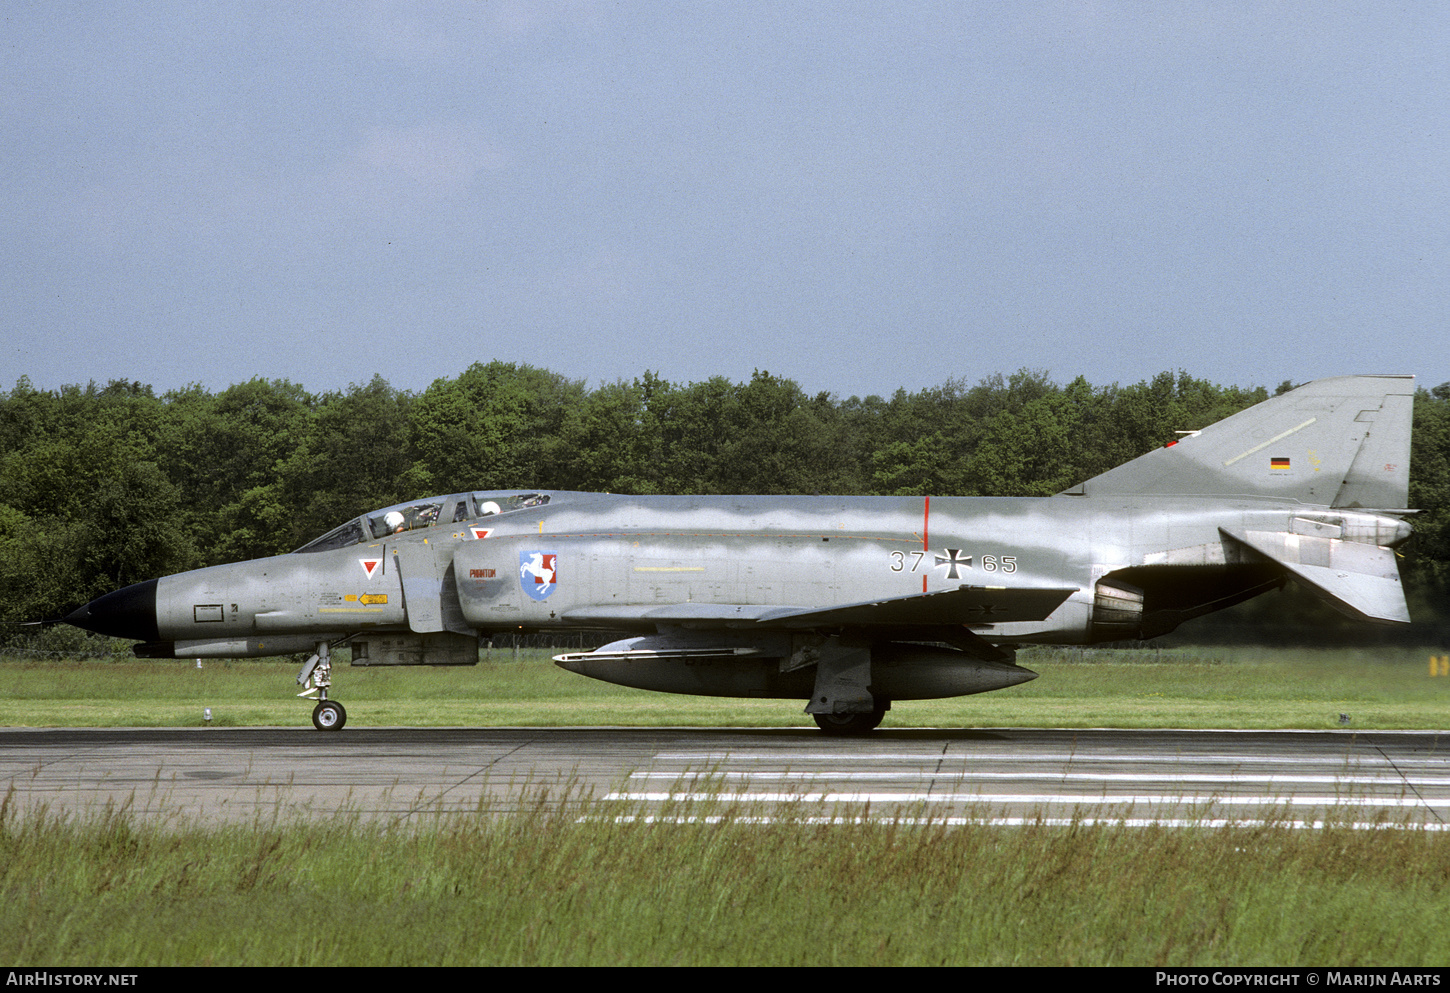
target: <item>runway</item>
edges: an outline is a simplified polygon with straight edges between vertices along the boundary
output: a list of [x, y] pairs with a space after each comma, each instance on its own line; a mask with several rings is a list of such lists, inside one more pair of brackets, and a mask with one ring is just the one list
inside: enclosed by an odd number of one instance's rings
[[1279, 732], [1007, 729], [892, 729], [859, 738], [829, 738], [812, 729], [626, 728], [348, 729], [336, 734], [289, 728], [246, 729], [0, 729], [0, 767], [12, 816], [38, 812], [79, 817], [125, 806], [135, 817], [175, 824], [288, 821], [345, 814], [395, 823], [444, 814], [501, 814], [538, 804], [588, 799], [590, 815], [622, 818], [783, 817], [832, 820], [866, 817], [1002, 823], [1094, 821], [1174, 825], [1272, 821], [1293, 826], [1406, 824], [1441, 829], [1450, 821], [1450, 732]]

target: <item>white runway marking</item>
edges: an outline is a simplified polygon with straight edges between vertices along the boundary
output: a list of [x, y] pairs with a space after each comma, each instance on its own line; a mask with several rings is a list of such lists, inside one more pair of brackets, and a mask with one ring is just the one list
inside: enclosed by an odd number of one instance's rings
[[[1349, 775], [1345, 776], [1278, 774], [1270, 773], [1176, 774], [1163, 772], [1119, 773], [1039, 772], [1035, 771], [993, 772], [968, 770], [938, 773], [931, 777], [956, 782], [980, 781], [985, 782], [1032, 780], [1063, 782], [1139, 783], [1162, 781], [1178, 783], [1221, 784], [1228, 786], [1249, 784], [1272, 786], [1308, 785], [1350, 786], [1361, 785], [1413, 785], [1423, 787], [1450, 787], [1450, 776], [1424, 777], [1403, 777], [1396, 775]], [[631, 774], [631, 779], [658, 780], [676, 780], [684, 776], [725, 781], [766, 782], [801, 781], [806, 775], [795, 771], [713, 772], [637, 772]], [[918, 782], [926, 775], [921, 772], [872, 771], [834, 771], [817, 775], [832, 780]]]
[[1091, 806], [1184, 805], [1279, 806], [1380, 807], [1389, 808], [1450, 807], [1450, 797], [1427, 801], [1416, 797], [1345, 797], [1337, 795], [1237, 796], [1218, 794], [1138, 794], [1122, 795], [1039, 793], [1017, 794], [875, 792], [753, 792], [731, 793], [706, 791], [694, 792], [616, 792], [605, 795], [604, 800], [658, 803], [665, 802], [879, 804], [990, 804]]

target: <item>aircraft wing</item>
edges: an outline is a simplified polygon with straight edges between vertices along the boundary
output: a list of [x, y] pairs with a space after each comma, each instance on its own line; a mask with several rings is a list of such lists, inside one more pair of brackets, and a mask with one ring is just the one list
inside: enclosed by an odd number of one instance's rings
[[800, 629], [822, 627], [923, 627], [949, 625], [976, 625], [1045, 619], [1077, 589], [1073, 588], [1022, 588], [963, 586], [958, 589], [825, 607], [807, 607], [770, 605], [683, 603], [663, 605], [588, 606], [565, 611], [562, 618], [571, 623], [634, 628], [673, 624], [689, 627], [731, 627]]
[[1273, 560], [1345, 613], [1370, 620], [1409, 623], [1410, 619], [1393, 549], [1363, 542], [1307, 536], [1285, 532], [1254, 531], [1220, 527], [1220, 531], [1228, 537]]

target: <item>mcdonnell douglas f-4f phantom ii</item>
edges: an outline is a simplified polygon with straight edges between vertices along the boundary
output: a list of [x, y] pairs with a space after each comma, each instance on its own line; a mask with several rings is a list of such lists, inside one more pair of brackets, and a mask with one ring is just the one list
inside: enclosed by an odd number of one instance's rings
[[190, 571], [133, 585], [93, 600], [64, 619], [94, 632], [139, 640], [138, 657], [260, 657], [312, 651], [298, 682], [318, 699], [312, 719], [319, 729], [341, 729], [346, 711], [331, 696], [331, 649], [347, 644], [355, 665], [476, 664], [480, 638], [507, 631], [616, 630], [624, 637], [599, 649], [557, 656], [564, 669], [624, 685], [676, 693], [803, 700], [821, 729], [837, 734], [870, 731], [894, 701], [958, 696], [1013, 686], [1036, 676], [1015, 664], [1014, 646], [1028, 643], [1084, 644], [1159, 636], [1188, 619], [1235, 604], [1295, 579], [1352, 617], [1387, 622], [1409, 621], [1393, 549], [1410, 536], [1406, 508], [1413, 377], [1359, 376], [1320, 380], [1271, 399], [1049, 498], [634, 496], [554, 491], [471, 492], [414, 501], [360, 516], [287, 555]]

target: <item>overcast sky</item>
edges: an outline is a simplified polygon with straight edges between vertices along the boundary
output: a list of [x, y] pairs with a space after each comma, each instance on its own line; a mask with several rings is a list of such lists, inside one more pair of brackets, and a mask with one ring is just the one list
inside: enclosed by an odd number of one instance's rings
[[677, 383], [767, 370], [844, 399], [1029, 368], [1106, 385], [1179, 369], [1224, 385], [1268, 385], [1359, 372], [1413, 372], [1429, 387], [1450, 379], [1450, 13], [1444, 4], [811, 2], [93, 3], [3, 1], [0, 391], [26, 374], [37, 387], [132, 378], [165, 390], [196, 382], [214, 390], [255, 376], [290, 379], [318, 392], [382, 376], [411, 391], [489, 359], [535, 364], [596, 385], [653, 371]]

